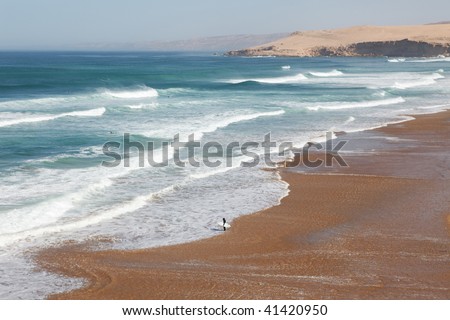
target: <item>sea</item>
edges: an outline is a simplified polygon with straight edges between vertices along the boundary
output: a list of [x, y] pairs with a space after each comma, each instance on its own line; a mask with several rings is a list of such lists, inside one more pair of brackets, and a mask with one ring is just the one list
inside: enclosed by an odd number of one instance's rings
[[[69, 243], [91, 243], [93, 250], [118, 249], [137, 249], [183, 243], [220, 234], [222, 217], [233, 225], [233, 219], [276, 205], [290, 192], [275, 170], [260, 170], [293, 155], [289, 151], [282, 154], [277, 148], [282, 144], [300, 148], [309, 141], [320, 142], [333, 137], [333, 132], [357, 132], [411, 119], [406, 115], [438, 112], [450, 107], [450, 58], [329, 58], [231, 57], [210, 53], [141, 52], [0, 52], [0, 299], [42, 299], [50, 294], [78, 288], [84, 280], [67, 278], [39, 268], [34, 259], [39, 250]], [[271, 143], [262, 144], [269, 136]]]

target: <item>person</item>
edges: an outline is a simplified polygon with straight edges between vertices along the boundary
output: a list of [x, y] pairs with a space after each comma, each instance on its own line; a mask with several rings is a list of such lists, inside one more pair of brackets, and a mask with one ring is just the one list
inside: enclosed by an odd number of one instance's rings
[[223, 228], [225, 232], [226, 230], [226, 220], [227, 219], [223, 218]]

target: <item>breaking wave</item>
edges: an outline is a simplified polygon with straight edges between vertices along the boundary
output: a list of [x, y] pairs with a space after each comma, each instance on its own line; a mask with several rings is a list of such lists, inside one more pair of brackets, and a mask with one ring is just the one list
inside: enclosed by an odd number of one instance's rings
[[401, 97], [396, 98], [370, 101], [358, 102], [347, 102], [325, 105], [320, 105], [307, 107], [308, 110], [317, 111], [321, 109], [332, 110], [346, 109], [357, 108], [365, 108], [398, 104], [405, 102], [405, 99]]
[[336, 69], [329, 72], [309, 72], [310, 75], [317, 77], [332, 77], [344, 75], [344, 73]]
[[94, 109], [82, 111], [76, 111], [65, 113], [58, 114], [54, 115], [36, 115], [25, 113], [2, 113], [2, 117], [7, 119], [0, 121], [0, 127], [4, 127], [22, 124], [25, 123], [33, 123], [53, 120], [64, 117], [94, 117], [101, 116], [105, 113], [106, 109], [103, 107]]
[[277, 77], [269, 78], [260, 78], [238, 79], [233, 79], [226, 82], [234, 84], [239, 84], [247, 82], [254, 82], [270, 84], [281, 84], [298, 83], [304, 81], [308, 79], [307, 77], [300, 73], [299, 74], [292, 76]]
[[104, 94], [111, 97], [121, 99], [132, 99], [153, 98], [158, 97], [158, 93], [155, 89], [148, 87], [142, 87], [141, 89], [135, 90], [125, 90], [121, 91], [111, 90], [108, 89], [104, 91]]
[[435, 73], [429, 76], [426, 76], [420, 79], [417, 79], [409, 81], [395, 82], [395, 83], [392, 87], [392, 88], [397, 89], [405, 89], [422, 86], [428, 86], [436, 83], [436, 80], [445, 78], [444, 76], [439, 73]]

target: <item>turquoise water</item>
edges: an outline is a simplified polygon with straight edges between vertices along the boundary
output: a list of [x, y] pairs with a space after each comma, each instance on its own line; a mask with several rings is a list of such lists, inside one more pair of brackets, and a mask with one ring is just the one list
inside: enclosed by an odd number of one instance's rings
[[[242, 167], [240, 162], [250, 160], [234, 150], [232, 166], [212, 168], [206, 166], [181, 168], [170, 161], [167, 167], [137, 166], [138, 158], [132, 153], [130, 168], [101, 166], [102, 160], [112, 160], [103, 154], [102, 145], [109, 141], [122, 142], [124, 133], [130, 133], [132, 141], [155, 142], [154, 154], [160, 154], [160, 142], [173, 140], [175, 133], [185, 140], [190, 133], [203, 142], [217, 141], [225, 145], [230, 142], [262, 141], [268, 132], [277, 143], [290, 142], [299, 148], [306, 142], [324, 140], [326, 131], [359, 131], [405, 120], [405, 114], [436, 112], [449, 106], [449, 58], [399, 60], [383, 58], [251, 58], [212, 56], [208, 54], [152, 53], [5, 53], [0, 53], [0, 274], [0, 298], [37, 298], [78, 283], [33, 270], [27, 254], [38, 248], [68, 240], [82, 241], [100, 236], [113, 240], [104, 247], [123, 248], [138, 248], [179, 243], [215, 235], [217, 222], [225, 216], [228, 220], [277, 204], [287, 193], [287, 186], [275, 173], [259, 170], [264, 164], [251, 168]], [[252, 150], [264, 157], [262, 147]]]

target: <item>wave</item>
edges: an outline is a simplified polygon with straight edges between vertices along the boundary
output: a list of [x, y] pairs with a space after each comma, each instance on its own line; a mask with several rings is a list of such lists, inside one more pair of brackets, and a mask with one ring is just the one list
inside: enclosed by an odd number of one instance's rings
[[98, 211], [98, 213], [85, 216], [75, 220], [64, 222], [58, 222], [62, 216], [61, 211], [66, 212], [73, 207], [75, 202], [80, 201], [87, 193], [91, 194], [111, 185], [111, 179], [104, 179], [102, 184], [98, 184], [90, 187], [81, 194], [73, 194], [67, 195], [60, 199], [46, 203], [40, 208], [39, 212], [45, 209], [56, 208], [57, 214], [48, 215], [48, 220], [41, 219], [41, 215], [35, 220], [35, 224], [27, 224], [29, 228], [0, 234], [0, 247], [9, 245], [21, 240], [31, 237], [38, 237], [54, 233], [68, 232], [84, 228], [110, 220], [128, 213], [131, 213], [143, 208], [150, 203], [161, 199], [165, 196], [179, 190], [194, 180], [204, 179], [214, 175], [224, 173], [236, 167], [227, 167], [192, 175], [179, 183], [170, 185], [158, 191], [149, 194], [137, 196], [110, 209]]
[[445, 76], [444, 76], [439, 73], [433, 73], [432, 75], [421, 78], [423, 79], [410, 80], [412, 81], [396, 82], [392, 87], [392, 88], [397, 89], [405, 89], [422, 86], [428, 86], [436, 83], [436, 80], [445, 78]]
[[49, 109], [49, 107], [62, 105], [67, 103], [76, 102], [80, 96], [67, 96], [65, 97], [52, 97], [40, 98], [24, 99], [4, 101], [0, 102], [0, 109], [4, 109], [17, 111], [26, 109], [28, 111], [32, 109], [39, 111], [41, 111], [45, 109]]
[[169, 96], [174, 95], [189, 94], [197, 92], [197, 90], [190, 88], [180, 88], [174, 87], [172, 88], [162, 89], [158, 89], [158, 93], [161, 95], [165, 95]]
[[373, 96], [384, 97], [386, 96], [387, 92], [383, 90], [379, 90], [381, 91], [378, 91], [372, 94]]
[[235, 169], [235, 167], [231, 166], [230, 167], [226, 167], [214, 170], [210, 170], [205, 172], [191, 174], [190, 177], [190, 178], [195, 179], [202, 179], [219, 174], [221, 174], [229, 171]]
[[446, 108], [450, 107], [450, 104], [442, 104], [438, 105], [426, 106], [418, 107], [418, 109], [431, 109], [442, 108]]
[[57, 117], [60, 117], [70, 116], [89, 117], [94, 117], [103, 115], [106, 111], [107, 110], [103, 107], [100, 108], [99, 108], [83, 111], [76, 111], [62, 114]]
[[23, 162], [27, 163], [32, 163], [30, 164], [39, 163], [55, 163], [62, 160], [71, 159], [85, 159], [96, 158], [100, 156], [104, 155], [102, 146], [92, 146], [90, 147], [84, 147], [79, 149], [78, 152], [70, 153], [63, 153], [51, 156], [48, 156], [37, 159], [30, 159]]
[[445, 57], [443, 56], [441, 57], [427, 58], [411, 60], [406, 60], [406, 62], [413, 63], [423, 63], [440, 62], [450, 62], [450, 57]]
[[148, 196], [139, 196], [113, 209], [102, 211], [102, 213], [95, 215], [90, 215], [80, 220], [61, 224], [55, 224], [58, 220], [51, 222], [47, 225], [20, 231], [15, 233], [3, 234], [0, 237], [0, 246], [4, 246], [29, 237], [36, 237], [51, 233], [65, 232], [84, 228], [121, 215], [138, 210], [147, 204], [156, 194], [151, 194]]
[[273, 55], [258, 55], [256, 56], [244, 56], [241, 58], [248, 59], [253, 59], [268, 58], [277, 58], [277, 56]]
[[127, 105], [123, 106], [132, 109], [148, 109], [148, 108], [152, 109], [156, 107], [157, 107], [157, 103], [140, 103], [142, 104]]
[[351, 86], [360, 88], [364, 87], [371, 90], [375, 90], [379, 92], [384, 89], [397, 89], [405, 87], [410, 87], [428, 85], [434, 84], [436, 80], [445, 78], [445, 74], [438, 70], [434, 72], [416, 72], [412, 71], [408, 72], [404, 71], [400, 72], [361, 73], [354, 73], [339, 77], [310, 77], [307, 84], [326, 84], [335, 87], [349, 88]]
[[391, 58], [393, 59], [389, 59], [386, 61], [393, 63], [405, 62], [407, 60], [404, 58]]
[[402, 97], [398, 97], [396, 98], [370, 101], [358, 102], [346, 102], [334, 104], [326, 105], [321, 105], [308, 107], [306, 108], [313, 111], [317, 111], [321, 109], [332, 110], [346, 109], [357, 108], [365, 108], [390, 105], [404, 103], [405, 99]]
[[419, 80], [404, 82], [395, 82], [395, 83], [392, 87], [392, 88], [399, 89], [405, 89], [422, 86], [428, 86], [436, 83], [437, 82], [433, 79], [422, 79], [424, 80]]
[[417, 107], [416, 106], [415, 113], [421, 114], [425, 113], [426, 114], [432, 114], [441, 112], [449, 109], [450, 108], [450, 104], [442, 104], [438, 105], [433, 105]]
[[76, 111], [65, 113], [58, 114], [54, 115], [32, 115], [25, 113], [2, 113], [7, 117], [14, 117], [14, 119], [9, 119], [0, 121], [0, 127], [4, 127], [16, 125], [26, 123], [33, 123], [53, 120], [64, 117], [95, 117], [103, 115], [107, 110], [103, 107], [84, 111]]
[[281, 69], [286, 70], [290, 70], [291, 68], [291, 66], [287, 65], [283, 66], [282, 65]]
[[336, 69], [329, 72], [309, 72], [310, 75], [317, 77], [332, 77], [344, 75], [344, 73]]
[[17, 214], [14, 209], [12, 212], [11, 219], [6, 220], [2, 227], [0, 239], [6, 238], [10, 235], [30, 231], [36, 228], [38, 229], [51, 224], [57, 223], [60, 218], [64, 217], [64, 214], [77, 206], [77, 204], [84, 200], [85, 198], [94, 196], [113, 184], [112, 180], [108, 178], [104, 178], [99, 181], [87, 187], [76, 192], [66, 194], [50, 200], [47, 200], [24, 209], [28, 209], [25, 214]]
[[110, 97], [121, 99], [132, 99], [153, 98], [158, 97], [159, 93], [155, 89], [148, 87], [142, 87], [141, 89], [135, 90], [128, 90], [120, 91], [110, 90], [108, 89], [104, 91], [104, 94]]
[[4, 101], [0, 101], [0, 109], [17, 111], [26, 109], [27, 111], [36, 110], [36, 111], [51, 110], [53, 106], [72, 106], [74, 107], [78, 105], [95, 106], [95, 103], [104, 103], [111, 99], [131, 99], [154, 98], [159, 96], [157, 90], [146, 86], [131, 90], [113, 90], [101, 88], [91, 93], [81, 93], [72, 95], [47, 97], [14, 100]]
[[350, 123], [355, 121], [356, 120], [355, 117], [351, 116], [344, 122], [344, 125], [346, 125]]
[[199, 136], [199, 140], [203, 135], [204, 133], [208, 133], [213, 132], [220, 128], [224, 128], [232, 124], [255, 119], [262, 117], [277, 116], [285, 113], [285, 110], [276, 110], [278, 111], [264, 112], [251, 114], [231, 116], [231, 117], [215, 122], [195, 133], [195, 137]]
[[149, 137], [166, 139], [167, 138], [171, 138], [176, 134], [180, 134], [180, 139], [186, 140], [189, 134], [194, 134], [195, 139], [201, 139], [205, 133], [210, 133], [215, 131], [220, 128], [224, 128], [234, 123], [239, 123], [239, 122], [252, 120], [261, 117], [267, 117], [280, 115], [285, 113], [284, 109], [274, 111], [244, 114], [237, 114], [229, 112], [227, 113], [213, 114], [207, 115], [201, 118], [193, 119], [191, 123], [187, 122], [178, 123], [180, 122], [163, 125], [158, 129], [142, 133], [143, 136]]
[[258, 78], [238, 79], [234, 79], [226, 81], [229, 83], [235, 84], [239, 84], [247, 82], [254, 82], [270, 84], [279, 84], [298, 83], [308, 79], [307, 77], [300, 73], [299, 74], [292, 76], [277, 77], [269, 78]]

